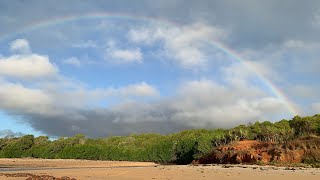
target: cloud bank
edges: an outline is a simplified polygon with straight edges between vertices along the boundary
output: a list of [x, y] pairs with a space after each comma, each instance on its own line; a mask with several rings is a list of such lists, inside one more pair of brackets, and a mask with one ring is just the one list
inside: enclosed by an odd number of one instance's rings
[[[284, 116], [282, 112], [286, 112], [286, 105], [280, 100], [267, 94], [257, 86], [251, 85], [249, 81], [251, 75], [243, 70], [241, 63], [224, 70], [225, 83], [207, 79], [195, 80], [189, 80], [180, 84], [173, 95], [159, 98], [160, 92], [153, 86], [145, 82], [140, 82], [120, 87], [108, 87], [96, 89], [90, 89], [80, 83], [70, 80], [59, 73], [59, 69], [51, 63], [48, 56], [40, 56], [32, 53], [25, 57], [19, 58], [14, 54], [8, 57], [2, 57], [0, 69], [8, 69], [7, 63], [13, 66], [19, 66], [19, 63], [23, 63], [24, 70], [18, 72], [11, 69], [2, 74], [2, 81], [0, 85], [0, 107], [13, 116], [18, 116], [23, 118], [36, 130], [52, 136], [69, 136], [80, 133], [96, 137], [111, 135], [124, 135], [134, 133], [148, 132], [169, 133], [184, 129], [201, 128], [226, 128], [237, 124], [268, 119], [272, 115]], [[54, 74], [57, 78], [40, 81], [34, 78], [47, 76]], [[15, 82], [8, 80], [8, 76], [17, 78]], [[31, 78], [25, 84], [26, 77]]]
[[[278, 120], [290, 116], [285, 103], [274, 96], [271, 91], [240, 63], [225, 60], [224, 54], [213, 48], [208, 48], [207, 42], [221, 43], [233, 50], [265, 78], [270, 80], [280, 91], [302, 107], [305, 114], [319, 113], [319, 57], [320, 48], [319, 29], [319, 1], [298, 2], [273, 0], [261, 2], [246, 0], [239, 2], [228, 0], [210, 0], [192, 1], [174, 0], [152, 1], [144, 0], [140, 2], [124, 1], [119, 2], [107, 1], [99, 3], [92, 1], [75, 2], [71, 1], [42, 2], [32, 0], [27, 2], [0, 2], [0, 34], [5, 35], [38, 21], [49, 20], [68, 15], [78, 15], [100, 12], [123, 12], [153, 19], [161, 18], [171, 21], [173, 26], [159, 25], [133, 20], [139, 24], [131, 27], [129, 22], [125, 20], [115, 22], [108, 19], [73, 22], [45, 28], [26, 35], [30, 41], [21, 38], [9, 43], [9, 53], [2, 51], [0, 57], [0, 109], [5, 112], [25, 119], [34, 129], [49, 135], [65, 136], [81, 133], [93, 136], [121, 135], [142, 132], [158, 132], [163, 133], [174, 132], [182, 129], [228, 127], [238, 124], [261, 120]], [[106, 71], [128, 70], [130, 65], [131, 75], [139, 74], [133, 82], [127, 82], [121, 85], [104, 83], [91, 85], [69, 77], [70, 72], [62, 71], [68, 68], [84, 77], [89, 64], [83, 57], [94, 60], [93, 68], [110, 66], [120, 68], [115, 70], [106, 67]], [[159, 73], [161, 77], [174, 79], [174, 92], [169, 94], [161, 94], [161, 86], [145, 79], [151, 79], [138, 73], [144, 70], [139, 65], [151, 66], [153, 60], [160, 60], [168, 64], [168, 74]], [[120, 44], [112, 45], [104, 45], [114, 38]], [[72, 65], [80, 68], [65, 67], [65, 65]], [[57, 58], [56, 52], [64, 54]], [[156, 53], [157, 59], [152, 57], [152, 53]], [[116, 72], [120, 79], [124, 75]], [[161, 63], [155, 63], [161, 70]], [[173, 74], [183, 78], [170, 77]], [[106, 81], [115, 77], [105, 77]], [[102, 62], [96, 63], [100, 57]], [[68, 53], [71, 47], [73, 53]], [[63, 8], [51, 8], [58, 6]]]

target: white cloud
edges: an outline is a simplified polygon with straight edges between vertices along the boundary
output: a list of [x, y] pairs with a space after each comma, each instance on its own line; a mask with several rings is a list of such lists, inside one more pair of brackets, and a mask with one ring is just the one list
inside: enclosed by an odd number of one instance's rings
[[294, 39], [286, 41], [285, 41], [283, 45], [284, 48], [292, 48], [292, 49], [294, 48], [308, 50], [315, 50], [320, 48], [320, 43], [318, 42], [308, 42], [300, 40], [292, 40]]
[[[155, 132], [170, 132], [175, 131], [181, 128], [200, 128], [229, 127], [241, 123], [246, 123], [258, 120], [270, 120], [271, 116], [282, 114], [287, 111], [286, 107], [281, 100], [269, 96], [258, 87], [249, 84], [248, 80], [252, 75], [245, 70], [241, 64], [236, 64], [228, 68], [223, 69], [225, 83], [223, 84], [210, 80], [187, 81], [180, 86], [175, 94], [168, 98], [156, 99], [152, 102], [139, 101], [137, 98], [146, 97], [158, 97], [160, 93], [156, 88], [145, 82], [136, 83], [116, 88], [110, 87], [95, 89], [90, 89], [76, 82], [70, 82], [64, 78], [41, 83], [33, 88], [19, 84], [2, 81], [0, 88], [0, 108], [10, 112], [25, 116], [30, 122], [34, 128], [53, 134], [58, 134], [67, 132], [74, 133], [98, 134], [102, 134], [108, 131], [116, 130], [118, 134], [122, 134], [135, 132], [143, 130], [152, 130]], [[108, 108], [102, 108], [101, 103], [105, 103], [109, 104]], [[62, 127], [66, 128], [62, 133], [58, 128]], [[109, 128], [100, 129], [101, 126]]]
[[306, 46], [304, 42], [303, 41], [293, 40], [288, 40], [290, 41], [286, 41], [284, 44], [285, 47], [292, 48], [304, 48]]
[[[267, 119], [272, 115], [287, 111], [286, 106], [282, 101], [282, 100], [265, 95], [262, 93], [258, 96], [256, 92], [257, 90], [253, 88], [249, 88], [244, 90], [240, 87], [228, 87], [209, 80], [202, 80], [198, 81], [191, 81], [182, 85], [178, 92], [178, 98], [171, 102], [169, 106], [176, 110], [176, 113], [173, 118], [184, 123], [188, 124], [193, 127], [201, 128], [210, 127], [229, 127], [241, 123], [246, 123], [258, 120]], [[251, 94], [256, 94], [255, 97]]]
[[46, 117], [61, 116], [73, 114], [73, 119], [77, 120], [86, 119], [81, 115], [76, 115], [76, 111], [101, 107], [100, 103], [108, 103], [110, 99], [118, 101], [123, 99], [130, 100], [131, 98], [152, 97], [160, 95], [156, 88], [144, 82], [129, 85], [117, 88], [93, 89], [84, 88], [79, 84], [74, 84], [69, 88], [63, 86], [62, 84], [67, 83], [65, 79], [61, 79], [60, 82], [52, 82], [50, 87], [41, 84], [34, 88], [28, 87], [22, 84], [2, 81], [0, 85], [0, 109], [4, 109], [8, 112], [21, 115], [29, 114], [29, 115]]
[[155, 96], [159, 95], [159, 93], [156, 88], [144, 82], [141, 82], [141, 83], [129, 85], [125, 87], [121, 88], [117, 90], [120, 95], [123, 96]]
[[143, 43], [147, 45], [150, 45], [158, 41], [163, 42], [164, 48], [164, 54], [168, 56], [173, 58], [177, 63], [183, 67], [189, 68], [194, 67], [202, 67], [206, 64], [208, 59], [203, 47], [204, 42], [213, 41], [217, 41], [226, 38], [227, 34], [224, 30], [216, 27], [207, 25], [202, 23], [195, 23], [197, 24], [188, 25], [180, 27], [147, 27], [135, 29], [131, 29], [128, 34], [128, 38], [133, 42], [138, 43]]
[[[201, 80], [197, 81], [189, 81], [182, 84], [177, 90], [177, 94], [171, 97], [152, 103], [140, 103], [136, 102], [122, 103], [110, 108], [111, 114], [115, 113], [119, 115], [112, 122], [116, 124], [128, 124], [157, 123], [165, 123], [173, 126], [178, 124], [178, 127], [199, 128], [230, 127], [242, 123], [247, 124], [245, 123], [261, 120], [267, 120], [274, 119], [273, 115], [280, 114], [287, 111], [285, 104], [281, 100], [265, 95], [253, 97], [250, 90], [246, 92], [242, 91], [236, 91], [232, 88], [227, 87], [210, 80]], [[149, 127], [153, 129], [154, 127]]]
[[118, 64], [133, 63], [140, 63], [142, 62], [143, 56], [141, 50], [137, 48], [135, 49], [120, 49], [113, 47], [109, 48], [107, 48], [106, 53], [107, 56], [106, 59], [111, 62]]
[[14, 40], [14, 41], [10, 43], [10, 50], [13, 52], [21, 53], [25, 54], [26, 53], [30, 53], [31, 51], [28, 41], [24, 39], [18, 39]]
[[[131, 97], [152, 96], [160, 95], [156, 88], [144, 82], [129, 85], [117, 88], [95, 89], [87, 89], [78, 84], [74, 84], [70, 89], [60, 85], [66, 82], [60, 82], [54, 86], [39, 86], [35, 88], [26, 87], [21, 84], [8, 83], [3, 81], [0, 86], [0, 108], [4, 109], [10, 112], [25, 116], [29, 119], [34, 128], [41, 130], [50, 134], [58, 135], [84, 132], [89, 135], [100, 135], [111, 131], [117, 134], [124, 134], [143, 131], [152, 132], [170, 132], [178, 130], [180, 128], [205, 128], [228, 127], [236, 125], [240, 123], [246, 123], [259, 120], [271, 120], [270, 116], [286, 113], [286, 107], [281, 100], [269, 96], [263, 93], [256, 93], [257, 89], [250, 87], [246, 89], [242, 86], [232, 87], [228, 85], [223, 85], [214, 81], [205, 79], [196, 81], [188, 81], [184, 83], [177, 89], [177, 93], [170, 97], [151, 102], [137, 102], [128, 101]], [[113, 106], [104, 109], [99, 106], [99, 102], [108, 102], [109, 98], [125, 98], [125, 104], [121, 101]], [[63, 133], [60, 128], [64, 128]]]
[[46, 56], [39, 55], [35, 54], [31, 54], [27, 55], [14, 55], [7, 57], [0, 58], [0, 75], [2, 75], [19, 78], [24, 79], [40, 78], [51, 77], [57, 74], [58, 70], [58, 68], [50, 62], [48, 57]]
[[27, 88], [20, 84], [8, 83], [5, 84], [1, 84], [0, 87], [0, 107], [6, 109], [10, 112], [11, 111], [15, 112], [15, 111], [27, 113], [35, 112], [38, 113], [45, 113], [50, 112], [50, 110], [49, 106], [53, 104], [53, 99], [49, 96], [51, 95], [44, 92], [40, 89], [35, 89]]
[[[116, 88], [110, 87], [91, 89], [89, 89], [78, 84], [74, 84], [72, 88], [67, 90], [59, 85], [50, 89], [44, 89], [46, 93], [51, 96], [54, 101], [52, 105], [54, 106], [75, 109], [84, 109], [92, 107], [99, 107], [100, 102], [108, 103], [110, 99], [115, 100], [119, 99], [120, 101], [124, 99], [129, 100], [133, 98], [150, 97], [155, 97], [159, 95], [158, 90], [154, 87], [145, 82], [130, 84]], [[63, 99], [63, 101], [59, 100]]]
[[313, 13], [313, 15], [311, 21], [311, 25], [316, 28], [320, 28], [320, 10], [316, 11]]
[[[129, 99], [132, 97], [145, 97], [155, 96], [159, 94], [156, 88], [144, 82], [129, 85], [117, 88], [107, 87], [104, 88], [90, 89], [80, 82], [71, 80], [59, 74], [58, 68], [50, 62], [49, 57], [32, 53], [31, 54], [15, 55], [0, 58], [0, 86], [0, 108], [15, 112], [47, 115], [62, 114], [68, 109], [85, 109], [91, 107], [96, 107], [101, 102], [106, 102], [110, 99], [127, 97], [125, 98]], [[80, 66], [82, 64], [77, 58], [73, 57], [64, 61], [64, 63]], [[16, 78], [14, 82], [9, 80], [12, 77]], [[39, 78], [42, 78], [46, 81], [39, 81]], [[27, 83], [23, 80], [28, 80]], [[55, 78], [50, 78], [54, 76]]]
[[70, 58], [64, 60], [63, 63], [65, 64], [72, 65], [78, 67], [80, 67], [82, 65], [80, 60], [78, 58], [74, 57], [70, 57]]
[[[258, 86], [249, 81], [254, 75], [247, 71], [240, 62], [226, 68], [222, 69], [222, 76], [219, 82], [207, 79], [188, 81], [184, 82], [171, 97], [163, 98], [158, 98], [160, 93], [155, 87], [145, 82], [136, 83], [118, 87], [107, 87], [92, 89], [80, 83], [68, 79], [59, 74], [58, 69], [53, 73], [60, 77], [53, 79], [47, 78], [45, 82], [29, 81], [28, 85], [21, 83], [11, 82], [1, 79], [0, 90], [0, 109], [22, 116], [36, 129], [52, 135], [63, 135], [73, 133], [84, 133], [90, 135], [101, 135], [114, 131], [118, 134], [124, 134], [147, 131], [160, 132], [170, 132], [190, 128], [207, 128], [228, 127], [242, 123], [246, 123], [259, 120], [272, 120], [284, 117], [283, 112], [288, 112], [286, 105], [279, 99], [268, 94]], [[9, 75], [15, 77], [23, 77], [23, 73], [27, 75], [38, 71], [33, 70], [29, 72], [22, 70], [22, 74], [12, 73], [14, 65], [9, 68], [4, 68], [1, 63], [8, 64], [8, 62], [16, 64], [39, 58], [48, 65], [52, 65], [48, 57], [33, 54], [29, 55], [15, 55], [0, 59], [0, 68], [8, 69], [12, 71], [0, 71], [1, 73], [6, 72], [4, 78]], [[191, 42], [193, 38], [181, 36], [175, 42], [179, 46], [177, 42]], [[109, 44], [109, 49], [117, 49], [115, 45]], [[31, 77], [42, 77], [39, 72]], [[28, 63], [19, 66], [29, 67]], [[36, 66], [37, 63], [30, 63]]]
[[287, 111], [285, 102], [284, 101], [277, 98], [271, 97], [264, 97], [262, 98], [257, 100], [253, 102], [253, 106], [262, 113], [269, 112], [282, 114], [280, 113]]
[[18, 39], [10, 43], [10, 48], [13, 53], [18, 53], [7, 57], [3, 56], [0, 57], [0, 75], [4, 76], [17, 78], [22, 79], [47, 78], [55, 76], [58, 72], [58, 68], [53, 64], [52, 64], [47, 56], [31, 53], [28, 41], [24, 39]]

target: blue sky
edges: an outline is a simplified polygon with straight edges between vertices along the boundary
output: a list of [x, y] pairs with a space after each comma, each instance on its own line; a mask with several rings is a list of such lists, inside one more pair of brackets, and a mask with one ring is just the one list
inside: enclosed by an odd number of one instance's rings
[[202, 128], [227, 128], [235, 125], [258, 121], [289, 119], [296, 115], [312, 115], [320, 112], [320, 97], [318, 93], [320, 89], [319, 72], [320, 38], [318, 34], [320, 26], [320, 1], [279, 1], [273, 0], [265, 2], [250, 0], [237, 1], [229, 0], [206, 0], [194, 1], [166, 0], [157, 2], [146, 0], [131, 1], [127, 0], [113, 1], [94, 0], [90, 1], [47, 1], [33, 0], [29, 1], [5, 0], [0, 2], [0, 112], [0, 136], [28, 134], [55, 136], [70, 136], [79, 133], [92, 137], [150, 132], [161, 133], [170, 133], [185, 129]]

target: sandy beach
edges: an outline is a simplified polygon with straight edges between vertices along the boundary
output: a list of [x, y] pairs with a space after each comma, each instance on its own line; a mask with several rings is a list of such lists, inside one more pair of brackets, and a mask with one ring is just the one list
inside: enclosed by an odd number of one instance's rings
[[320, 169], [312, 168], [299, 168], [275, 167], [271, 166], [241, 165], [199, 165], [195, 166], [191, 165], [161, 165], [149, 162], [137, 162], [115, 161], [100, 161], [78, 160], [63, 160], [59, 159], [55, 160], [39, 159], [0, 159], [0, 179], [32, 179], [31, 175], [36, 176], [61, 178], [90, 179], [118, 179], [122, 180], [131, 179], [160, 179], [164, 180], [183, 179], [238, 179], [240, 180], [245, 179], [247, 180], [260, 178], [258, 180], [270, 179], [274, 180], [287, 179], [293, 180], [298, 179], [318, 180], [320, 177]]

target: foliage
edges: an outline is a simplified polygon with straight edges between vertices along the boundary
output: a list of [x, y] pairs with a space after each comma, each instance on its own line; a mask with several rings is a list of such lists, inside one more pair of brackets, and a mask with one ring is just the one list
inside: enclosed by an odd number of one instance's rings
[[[291, 140], [320, 136], [320, 115], [303, 117], [296, 116], [291, 120], [283, 120], [273, 123], [268, 121], [262, 122], [257, 122], [246, 125], [242, 125], [229, 129], [219, 129], [209, 130], [203, 129], [187, 130], [172, 134], [167, 135], [153, 134], [136, 134], [128, 136], [115, 136], [104, 138], [92, 139], [80, 134], [68, 138], [62, 137], [56, 140], [51, 140], [46, 136], [35, 137], [32, 135], [28, 135], [18, 138], [13, 137], [0, 139], [0, 157], [12, 158], [21, 157], [48, 158], [64, 158], [102, 160], [118, 160], [141, 161], [150, 161], [164, 163], [170, 163], [187, 164], [209, 153], [216, 147], [244, 139], [276, 142], [283, 143], [285, 147], [291, 148]], [[305, 153], [304, 163], [319, 163], [319, 152], [310, 152]], [[319, 139], [305, 145], [319, 148]]]
[[303, 163], [312, 164], [320, 164], [320, 149], [311, 149], [313, 150], [308, 150], [306, 151], [304, 156], [303, 159]]

